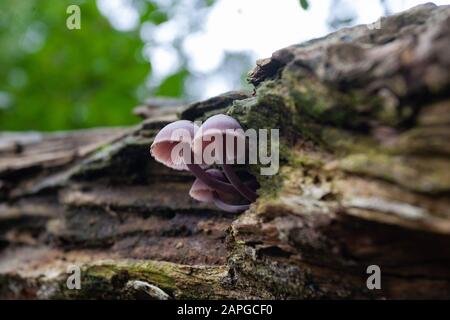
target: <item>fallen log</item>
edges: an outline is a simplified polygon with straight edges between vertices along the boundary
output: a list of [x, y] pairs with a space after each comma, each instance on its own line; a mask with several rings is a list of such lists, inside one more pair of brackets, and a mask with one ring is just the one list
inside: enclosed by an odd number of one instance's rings
[[[179, 298], [211, 299], [366, 298], [450, 298], [450, 58], [450, 7], [427, 4], [381, 20], [379, 30], [364, 25], [341, 30], [326, 37], [283, 49], [259, 62], [248, 78], [255, 87], [254, 95], [234, 92], [189, 105], [181, 111], [154, 113], [134, 128], [108, 128], [49, 134], [31, 133], [0, 133], [0, 298], [147, 298], [152, 299]], [[272, 177], [257, 176], [261, 185], [257, 202], [243, 214], [228, 214], [190, 199], [188, 191], [193, 179], [188, 173], [169, 170], [153, 160], [147, 152], [154, 136], [164, 125], [177, 119], [201, 120], [218, 113], [226, 113], [236, 118], [246, 128], [280, 128], [280, 173]], [[68, 285], [68, 266], [81, 267], [81, 288], [71, 290]], [[378, 266], [381, 273], [381, 289], [374, 289], [367, 285], [369, 266]], [[259, 166], [248, 166], [256, 174]]]

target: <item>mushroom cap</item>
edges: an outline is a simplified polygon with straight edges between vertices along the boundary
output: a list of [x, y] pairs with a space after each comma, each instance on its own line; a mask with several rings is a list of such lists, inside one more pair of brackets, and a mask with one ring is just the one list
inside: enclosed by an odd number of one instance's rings
[[172, 156], [172, 149], [180, 143], [185, 143], [190, 145], [198, 127], [193, 122], [185, 120], [181, 120], [169, 124], [159, 131], [155, 137], [150, 149], [151, 155], [159, 162], [170, 168], [177, 170], [189, 170], [184, 162], [182, 153]]
[[[215, 190], [210, 187], [200, 180], [201, 179], [196, 179], [190, 189], [189, 194], [192, 198], [198, 201], [206, 203], [212, 203], [214, 198], [213, 194]], [[219, 180], [228, 181], [224, 175], [221, 170], [215, 169], [209, 169], [205, 171], [210, 175]]]
[[237, 155], [237, 145], [243, 142], [245, 146], [246, 139], [241, 126], [237, 120], [230, 116], [222, 114], [218, 114], [211, 117], [203, 123], [199, 130], [197, 130], [193, 140], [192, 150], [197, 155], [202, 155], [204, 149], [210, 144], [216, 142], [214, 137], [218, 136], [227, 137], [222, 141], [222, 145], [225, 146], [227, 139], [235, 139], [234, 144], [234, 150], [230, 158], [229, 152], [227, 152], [227, 159], [231, 158], [235, 159], [244, 155]]

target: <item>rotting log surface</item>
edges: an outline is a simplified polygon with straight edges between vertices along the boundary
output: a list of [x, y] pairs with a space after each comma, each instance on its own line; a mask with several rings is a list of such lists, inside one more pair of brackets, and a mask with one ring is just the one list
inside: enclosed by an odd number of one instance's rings
[[[0, 133], [0, 298], [162, 298], [155, 286], [174, 298], [450, 298], [450, 6], [439, 7], [429, 4], [381, 20], [381, 30], [360, 26], [339, 31], [324, 38], [279, 50], [270, 59], [260, 60], [248, 79], [255, 87], [255, 95], [234, 92], [190, 105], [183, 109], [173, 106], [162, 111], [139, 109], [139, 115], [152, 115], [135, 128], [100, 129], [52, 134], [22, 133]], [[150, 157], [148, 151], [154, 135], [164, 125], [179, 118], [200, 120], [221, 111], [236, 117], [245, 128], [281, 128], [281, 170], [276, 177], [258, 177], [262, 186], [259, 200], [242, 215], [230, 215], [191, 200], [188, 191], [193, 179], [189, 174], [164, 168]], [[374, 263], [382, 269], [382, 289], [370, 291], [366, 286], [366, 268]], [[82, 266], [82, 290], [68, 290], [66, 267], [74, 264]], [[257, 173], [259, 167], [248, 167]]]

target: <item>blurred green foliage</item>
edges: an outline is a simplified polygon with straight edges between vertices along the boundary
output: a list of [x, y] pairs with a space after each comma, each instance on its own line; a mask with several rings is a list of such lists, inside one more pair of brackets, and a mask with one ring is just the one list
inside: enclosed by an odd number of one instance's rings
[[[126, 125], [137, 121], [130, 111], [138, 102], [135, 91], [146, 79], [150, 71], [150, 63], [143, 58], [141, 53], [143, 44], [139, 37], [139, 31], [122, 32], [115, 30], [99, 11], [94, 0], [85, 1], [63, 0], [52, 1], [44, 0], [0, 0], [0, 130], [42, 130], [47, 131], [107, 125]], [[66, 26], [66, 20], [69, 16], [66, 11], [69, 4], [78, 4], [81, 9], [81, 30], [69, 30]], [[157, 9], [149, 3], [143, 16], [147, 21], [153, 19], [158, 23], [165, 21], [166, 17], [160, 14], [153, 14]], [[180, 90], [172, 89], [170, 84], [161, 92], [168, 95], [180, 95]], [[179, 84], [179, 78], [174, 81]]]

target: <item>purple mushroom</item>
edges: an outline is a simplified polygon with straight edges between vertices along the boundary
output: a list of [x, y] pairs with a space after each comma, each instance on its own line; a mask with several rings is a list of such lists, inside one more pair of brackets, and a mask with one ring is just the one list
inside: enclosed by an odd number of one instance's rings
[[[244, 155], [238, 153], [237, 145], [241, 144], [245, 145], [246, 139], [243, 130], [239, 123], [233, 118], [223, 114], [212, 116], [212, 117], [205, 121], [195, 135], [193, 142], [193, 152], [197, 155], [202, 155], [208, 146], [212, 146], [216, 153], [217, 151], [216, 158], [221, 162], [226, 176], [233, 186], [237, 190], [246, 198], [251, 202], [257, 201], [257, 193], [242, 182], [230, 164], [228, 164], [229, 160], [235, 160]], [[233, 150], [226, 150], [227, 139], [234, 139], [234, 146]], [[217, 139], [219, 136], [226, 139]]]
[[[250, 206], [249, 204], [241, 205], [235, 205], [226, 203], [222, 198], [219, 192], [205, 184], [202, 180], [196, 179], [189, 192], [190, 196], [195, 199], [201, 202], [210, 203], [214, 203], [216, 206], [224, 211], [232, 213], [238, 213], [247, 210]], [[205, 172], [215, 178], [222, 181], [226, 181], [226, 177], [224, 175], [220, 170], [216, 169], [210, 169]]]
[[[255, 191], [258, 186], [256, 179], [250, 175], [242, 181], [228, 162], [237, 160], [239, 156], [245, 156], [246, 138], [242, 129], [238, 122], [231, 117], [224, 115], [218, 115], [210, 118], [200, 128], [190, 121], [184, 120], [177, 121], [166, 126], [156, 135], [150, 150], [151, 155], [159, 162], [176, 170], [190, 170], [197, 178], [190, 190], [191, 197], [202, 202], [214, 203], [219, 208], [225, 211], [237, 213], [248, 209], [251, 204], [231, 204], [228, 202], [235, 202], [239, 198], [241, 202], [243, 197], [253, 203], [257, 197]], [[204, 170], [207, 164], [213, 164], [203, 161], [203, 151], [208, 148], [214, 150], [214, 155], [222, 164], [225, 174], [217, 169]], [[229, 138], [233, 139], [234, 147], [227, 149], [227, 142]]]
[[[156, 136], [150, 149], [151, 155], [159, 162], [170, 168], [177, 170], [189, 170], [199, 179], [212, 188], [223, 192], [234, 193], [236, 189], [229, 183], [218, 180], [206, 173], [199, 164], [190, 164], [192, 157], [190, 149], [191, 142], [198, 127], [190, 121], [184, 120], [180, 120], [165, 126]], [[174, 150], [177, 146], [181, 146], [179, 153], [175, 153]], [[183, 154], [183, 150], [188, 150], [189, 154]]]
[[[170, 168], [177, 170], [188, 170], [184, 160], [183, 154], [179, 154], [174, 157], [172, 154], [173, 149], [179, 144], [182, 143], [190, 144], [195, 132], [199, 128], [193, 123], [186, 120], [181, 120], [169, 124], [159, 131], [152, 144], [150, 150], [151, 155], [159, 162]], [[178, 131], [178, 135], [174, 134]]]

